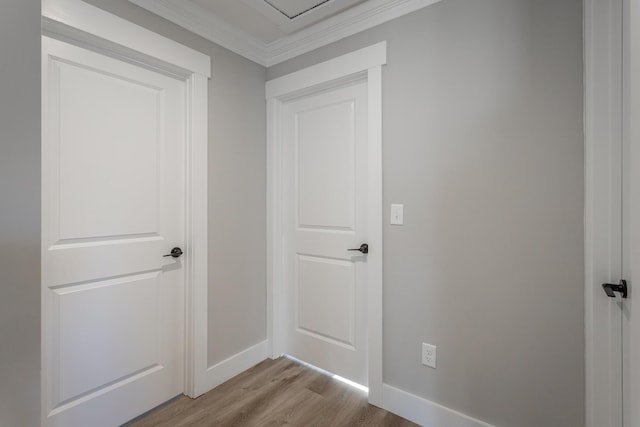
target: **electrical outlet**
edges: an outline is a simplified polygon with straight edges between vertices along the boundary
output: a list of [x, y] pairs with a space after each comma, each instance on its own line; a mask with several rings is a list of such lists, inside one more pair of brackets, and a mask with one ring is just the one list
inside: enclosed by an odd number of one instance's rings
[[430, 367], [436, 369], [436, 360], [437, 354], [436, 350], [437, 346], [425, 343], [422, 343], [422, 364]]

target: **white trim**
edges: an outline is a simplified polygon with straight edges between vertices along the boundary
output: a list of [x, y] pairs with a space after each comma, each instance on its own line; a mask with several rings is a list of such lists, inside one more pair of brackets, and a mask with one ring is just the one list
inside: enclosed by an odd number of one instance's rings
[[182, 27], [250, 60], [262, 65], [266, 64], [266, 53], [264, 44], [193, 3], [188, 3], [181, 0], [177, 1], [169, 0], [129, 0], [130, 2], [150, 11]]
[[[640, 0], [625, 0], [624, 11], [624, 108], [623, 106], [625, 169], [624, 193], [625, 203], [624, 212], [628, 219], [625, 223], [624, 235], [628, 236], [624, 250], [626, 251], [624, 272], [631, 285], [629, 297], [625, 302], [623, 337], [625, 344], [625, 350], [623, 366], [625, 388], [623, 389], [624, 426], [640, 426], [640, 371], [637, 364], [640, 359], [640, 316], [632, 312], [640, 310], [637, 299], [639, 295], [638, 291], [640, 259], [640, 223], [638, 219], [640, 212], [640, 167], [640, 124], [638, 120], [640, 113]], [[636, 301], [632, 301], [635, 295]]]
[[265, 340], [238, 353], [208, 368], [206, 372], [205, 385], [207, 390], [210, 390], [261, 362], [269, 357], [269, 343]]
[[42, 15], [50, 20], [98, 38], [103, 39], [122, 46], [131, 51], [135, 51], [143, 54], [183, 68], [192, 72], [210, 77], [210, 58], [202, 53], [145, 29], [125, 20], [79, 0], [42, 0]]
[[622, 29], [622, 0], [584, 0], [585, 62], [584, 68], [585, 112], [585, 305], [586, 427], [621, 427], [622, 421], [621, 335], [621, 313], [616, 301], [605, 296], [600, 285], [605, 282], [616, 282], [621, 278], [622, 250], [622, 202], [621, 198], [622, 180]]
[[372, 405], [381, 406], [383, 401], [381, 386], [383, 382], [383, 345], [382, 338], [383, 324], [382, 320], [383, 300], [383, 245], [382, 150], [382, 64], [386, 62], [386, 54], [380, 63], [368, 69], [368, 136], [369, 140], [368, 153], [368, 229], [367, 238], [369, 245], [372, 249], [368, 255], [368, 304], [367, 308], [368, 320], [368, 359], [369, 401]]
[[266, 66], [272, 66], [363, 31], [431, 5], [442, 0], [369, 0], [328, 19], [278, 40], [267, 45], [267, 54]]
[[267, 310], [269, 353], [274, 358], [282, 354], [282, 314], [281, 301], [283, 293], [282, 286], [284, 276], [283, 259], [283, 212], [282, 199], [283, 187], [282, 154], [282, 107], [285, 100], [317, 88], [327, 88], [353, 78], [366, 79], [368, 87], [368, 206], [369, 212], [368, 239], [371, 247], [379, 249], [370, 251], [367, 266], [367, 295], [368, 341], [367, 358], [369, 363], [368, 380], [370, 403], [378, 406], [382, 404], [382, 256], [383, 239], [382, 204], [382, 89], [381, 66], [386, 64], [386, 42], [377, 44], [268, 82], [265, 89], [267, 100]]
[[267, 208], [266, 213], [266, 236], [267, 246], [266, 255], [267, 265], [266, 269], [267, 277], [267, 339], [269, 343], [269, 353], [271, 358], [276, 358], [281, 355], [282, 341], [280, 334], [275, 333], [280, 324], [280, 315], [283, 311], [281, 302], [283, 297], [281, 286], [276, 286], [276, 280], [284, 276], [283, 233], [282, 184], [283, 180], [282, 161], [283, 152], [281, 143], [275, 143], [281, 140], [282, 133], [282, 126], [275, 125], [281, 121], [283, 104], [275, 98], [267, 99], [267, 137], [266, 158], [267, 162], [266, 191]]
[[386, 41], [369, 46], [324, 62], [266, 82], [266, 99], [282, 97], [287, 94], [291, 93], [361, 72], [365, 71], [373, 67], [386, 63]]
[[185, 260], [185, 384], [184, 393], [194, 398], [207, 390], [207, 342], [208, 232], [208, 192], [207, 188], [208, 178], [208, 119], [208, 78], [210, 74], [210, 57], [78, 0], [43, 0], [43, 31], [46, 35], [89, 48], [107, 55], [120, 57], [183, 78], [187, 89], [186, 179], [185, 234], [186, 251], [189, 255]]
[[192, 142], [187, 153], [187, 202], [185, 215], [186, 221], [186, 245], [189, 255], [189, 262], [185, 261], [185, 268], [187, 272], [186, 316], [185, 321], [186, 330], [185, 339], [185, 394], [194, 398], [208, 391], [205, 373], [207, 369], [208, 345], [208, 305], [207, 301], [208, 287], [208, 78], [201, 74], [193, 74], [187, 81], [190, 104], [189, 109], [190, 126], [188, 126], [188, 137]]
[[445, 427], [494, 427], [492, 425], [436, 403], [385, 384], [382, 389], [384, 404], [383, 408], [388, 411], [394, 413], [422, 426]]
[[442, 0], [370, 0], [355, 6], [325, 20], [271, 42], [266, 43], [251, 36], [191, 2], [183, 0], [128, 0], [131, 2], [152, 12], [236, 53], [262, 65], [269, 67], [373, 27], [436, 3]]

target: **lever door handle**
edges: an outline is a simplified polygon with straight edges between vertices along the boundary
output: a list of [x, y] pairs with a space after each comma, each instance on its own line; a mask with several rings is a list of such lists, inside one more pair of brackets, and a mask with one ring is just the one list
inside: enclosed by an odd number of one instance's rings
[[177, 258], [184, 254], [180, 247], [174, 247], [169, 254], [166, 254], [162, 256], [165, 257], [170, 257]]
[[369, 248], [367, 243], [363, 243], [359, 248], [352, 248], [347, 250], [350, 251], [358, 251], [364, 254], [368, 254]]
[[615, 292], [621, 293], [622, 298], [626, 300], [628, 293], [628, 289], [626, 280], [622, 279], [624, 280], [620, 280], [619, 284], [613, 284], [607, 283], [601, 284], [604, 290], [608, 297], [615, 298]]

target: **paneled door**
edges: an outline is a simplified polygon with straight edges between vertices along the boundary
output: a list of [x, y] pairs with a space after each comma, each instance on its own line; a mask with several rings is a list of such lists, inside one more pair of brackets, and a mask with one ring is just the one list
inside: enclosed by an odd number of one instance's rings
[[173, 248], [184, 247], [185, 82], [125, 60], [105, 55], [43, 36], [42, 257], [43, 393], [44, 425], [61, 427], [117, 426], [183, 392], [184, 312], [184, 287], [183, 260]]
[[367, 266], [367, 198], [367, 82], [358, 82], [349, 85], [312, 94], [285, 103], [283, 107], [283, 130], [285, 171], [284, 182], [285, 266], [287, 279], [284, 320], [285, 325], [284, 344], [285, 353], [363, 385], [367, 385]]

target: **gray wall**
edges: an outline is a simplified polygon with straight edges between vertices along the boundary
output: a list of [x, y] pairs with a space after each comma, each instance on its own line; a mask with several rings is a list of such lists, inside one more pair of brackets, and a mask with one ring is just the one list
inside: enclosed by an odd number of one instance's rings
[[0, 5], [0, 298], [0, 426], [26, 427], [40, 425], [40, 401], [40, 24], [40, 0], [1, 0]]
[[[445, 0], [440, 3], [268, 69], [268, 80], [382, 40], [388, 40], [388, 64], [383, 71], [383, 159], [385, 220], [388, 225], [389, 203], [405, 203], [405, 226], [384, 226], [384, 382], [501, 427], [576, 427], [584, 425], [583, 248], [582, 25], [582, 0]], [[420, 365], [421, 341], [438, 345], [437, 371]]]
[[209, 269], [209, 364], [212, 365], [266, 339], [266, 265], [265, 124], [266, 113], [264, 95], [265, 69], [258, 65], [124, 0], [86, 0], [92, 4], [210, 56], [212, 61], [212, 78], [209, 82]]

